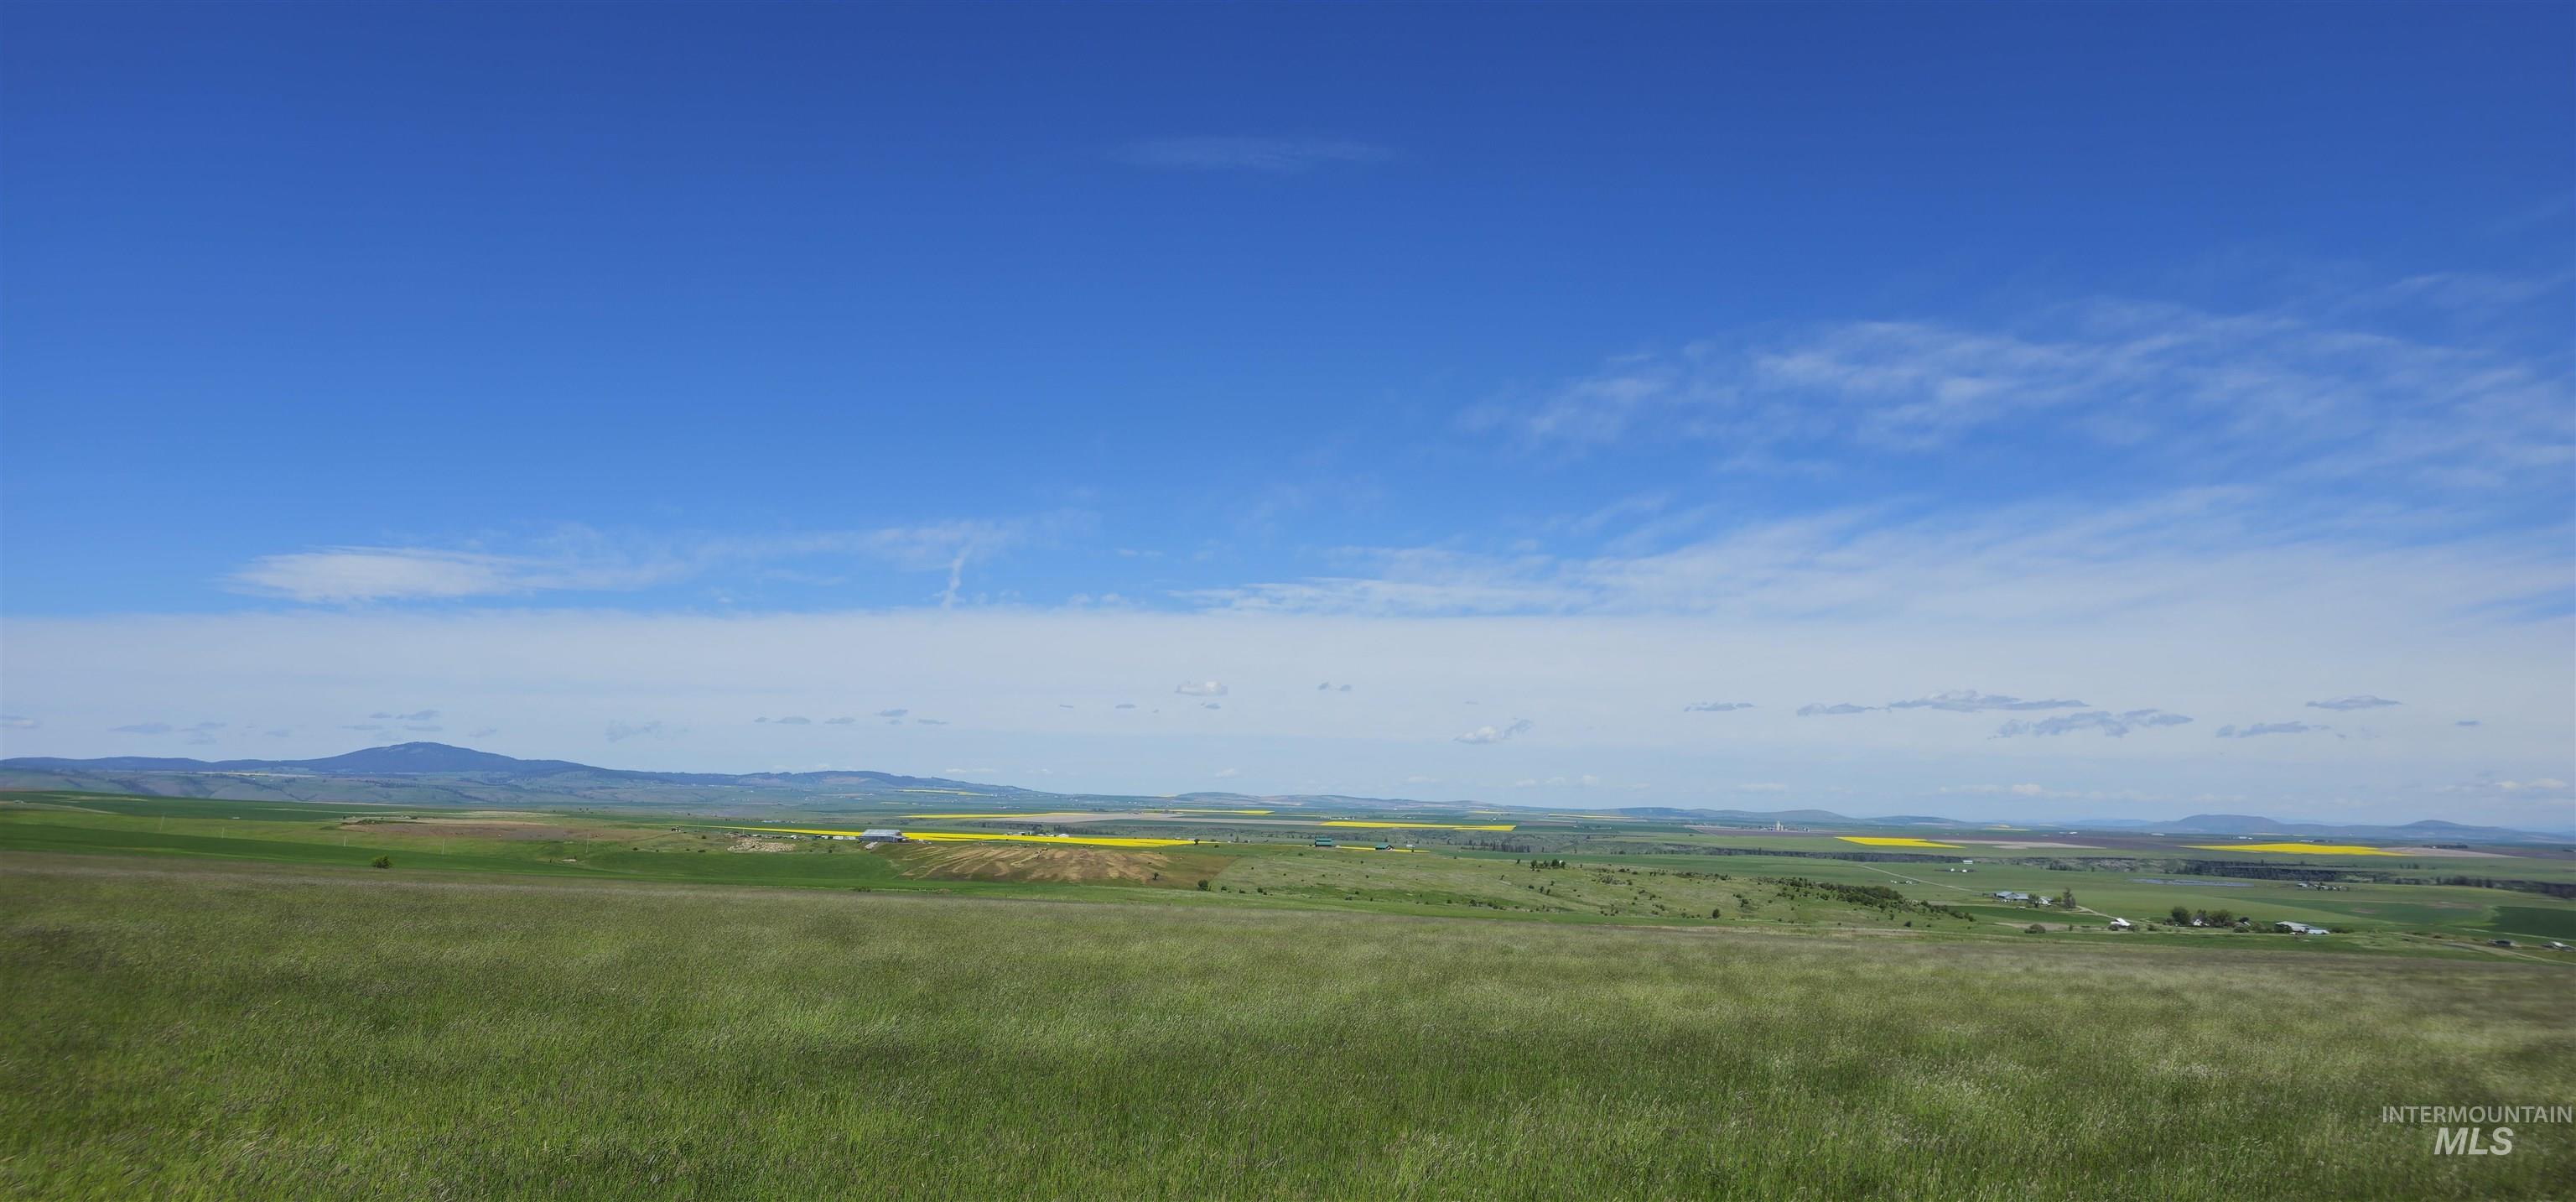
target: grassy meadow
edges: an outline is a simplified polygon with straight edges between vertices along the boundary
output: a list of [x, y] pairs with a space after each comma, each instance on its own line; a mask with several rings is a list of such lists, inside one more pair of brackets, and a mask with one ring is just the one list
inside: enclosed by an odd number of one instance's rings
[[2576, 1071], [2576, 1015], [2565, 969], [2552, 964], [2071, 943], [2038, 938], [1924, 940], [1880, 933], [1575, 926], [1210, 904], [1193, 889], [1128, 906], [824, 889], [752, 889], [12, 851], [0, 869], [0, 1194], [28, 1197], [691, 1197], [868, 1196], [2358, 1198], [2563, 1196], [2576, 1171], [2576, 1130], [2527, 1129], [2510, 1157], [2432, 1156], [2430, 1129], [2380, 1123], [2385, 1103], [2566, 1102]]

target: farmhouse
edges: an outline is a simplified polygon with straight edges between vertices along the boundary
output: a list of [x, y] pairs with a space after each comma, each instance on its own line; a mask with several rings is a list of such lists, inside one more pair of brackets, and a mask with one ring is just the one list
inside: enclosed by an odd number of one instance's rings
[[2113, 918], [2109, 924], [2109, 929], [2116, 931], [2127, 931], [2133, 929], [2131, 922], [2123, 918]]
[[2290, 921], [2281, 921], [2274, 924], [2274, 930], [2297, 935], [2323, 935], [2331, 933], [2329, 928], [2321, 927]]

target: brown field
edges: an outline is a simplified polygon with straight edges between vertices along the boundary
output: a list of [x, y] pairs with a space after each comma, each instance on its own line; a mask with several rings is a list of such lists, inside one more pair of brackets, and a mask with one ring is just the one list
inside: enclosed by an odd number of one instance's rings
[[560, 841], [609, 839], [617, 834], [597, 828], [580, 828], [533, 820], [469, 817], [447, 818], [388, 818], [370, 817], [343, 819], [340, 829], [387, 836], [430, 836], [446, 838], [485, 838], [518, 841]]
[[947, 844], [902, 849], [898, 854], [904, 876], [916, 878], [1081, 883], [1126, 883], [1192, 888], [1200, 878], [1212, 877], [1226, 865], [1223, 858], [1185, 852], [1129, 850], [1086, 847], [1050, 847], [1019, 844]]

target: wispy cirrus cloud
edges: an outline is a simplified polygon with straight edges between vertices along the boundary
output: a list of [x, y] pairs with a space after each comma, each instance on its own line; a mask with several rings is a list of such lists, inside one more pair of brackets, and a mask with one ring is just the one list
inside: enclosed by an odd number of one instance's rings
[[2176, 305], [2106, 299], [2045, 309], [2002, 328], [1885, 319], [1813, 326], [1787, 334], [1694, 343], [1670, 354], [1629, 355], [1536, 396], [1508, 398], [1469, 409], [1462, 424], [1539, 445], [1582, 448], [1651, 436], [1723, 444], [1733, 464], [1777, 466], [1807, 456], [1924, 455], [1987, 437], [2025, 437], [2035, 428], [2119, 458], [2188, 466], [2205, 478], [2348, 477], [2395, 472], [2442, 483], [2490, 485], [2565, 469], [2576, 460], [2576, 405], [2565, 365], [2519, 355], [2503, 343], [2448, 343], [2401, 337], [2304, 309], [2216, 313]]
[[1188, 136], [1142, 139], [1117, 148], [1112, 157], [1131, 165], [1162, 169], [1292, 175], [1329, 165], [1384, 162], [1396, 156], [1390, 148], [1351, 139], [1296, 137]]
[[1981, 693], [1971, 688], [1934, 694], [1911, 700], [1890, 702], [1884, 708], [1891, 710], [1916, 709], [1933, 709], [1953, 712], [1972, 713], [1992, 710], [2027, 711], [2084, 708], [2085, 702], [2061, 699], [2039, 700], [2024, 700], [2016, 697]]
[[904, 571], [945, 571], [948, 580], [934, 598], [945, 607], [959, 601], [969, 564], [1022, 544], [1089, 527], [1089, 514], [1065, 512], [1025, 518], [948, 520], [861, 530], [818, 531], [780, 535], [655, 538], [610, 535], [576, 525], [508, 547], [336, 546], [258, 557], [224, 579], [235, 592], [312, 604], [436, 601], [535, 594], [632, 592], [687, 580], [719, 569], [811, 561], [868, 561]]
[[2386, 707], [2399, 706], [2401, 702], [2369, 695], [2355, 695], [2328, 700], [2313, 700], [2305, 703], [2306, 707], [2334, 711], [2352, 711]]
[[202, 745], [215, 742], [217, 734], [226, 728], [226, 723], [218, 721], [203, 721], [184, 726], [158, 721], [129, 724], [110, 728], [110, 733], [133, 734], [155, 736], [174, 734], [182, 735], [187, 743]]
[[1755, 708], [1752, 703], [1740, 702], [1712, 702], [1687, 703], [1683, 708], [1683, 712], [1723, 713]]

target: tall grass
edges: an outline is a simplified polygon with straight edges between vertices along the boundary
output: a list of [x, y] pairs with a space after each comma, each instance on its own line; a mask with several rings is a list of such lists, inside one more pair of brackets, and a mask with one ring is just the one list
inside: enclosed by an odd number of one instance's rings
[[2386, 1103], [2566, 1102], [2576, 1063], [2568, 974], [2548, 966], [1957, 944], [1466, 922], [1310, 912], [595, 884], [2, 855], [0, 877], [0, 1194], [42, 1197], [1376, 1197], [2494, 1197], [2563, 1195], [2576, 1177], [2576, 1129], [2525, 1130], [2510, 1157], [2436, 1157], [2428, 1129], [2380, 1124]]

